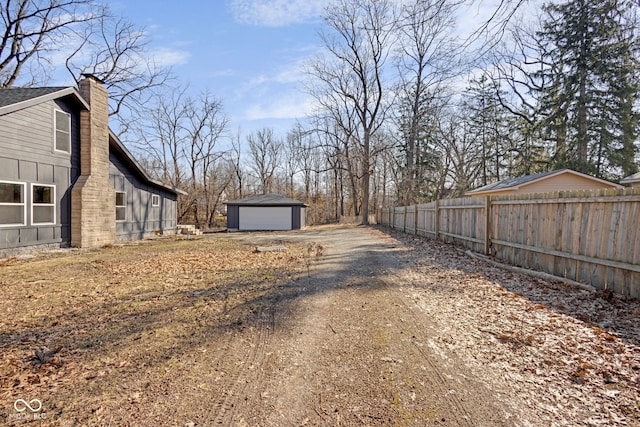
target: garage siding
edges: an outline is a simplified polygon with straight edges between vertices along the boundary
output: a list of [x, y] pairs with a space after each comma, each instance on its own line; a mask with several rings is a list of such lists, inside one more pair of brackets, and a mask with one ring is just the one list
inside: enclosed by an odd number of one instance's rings
[[227, 205], [227, 228], [233, 230], [239, 230], [239, 205]]
[[292, 229], [302, 229], [306, 227], [306, 208], [299, 206], [292, 206]]

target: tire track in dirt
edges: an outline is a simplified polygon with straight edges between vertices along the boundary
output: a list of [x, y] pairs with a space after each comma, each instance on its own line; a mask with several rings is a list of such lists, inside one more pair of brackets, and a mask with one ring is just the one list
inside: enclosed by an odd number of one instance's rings
[[[231, 425], [237, 412], [242, 405], [242, 399], [252, 378], [256, 381], [261, 381], [262, 373], [260, 366], [265, 357], [265, 346], [274, 332], [275, 324], [275, 307], [269, 307], [259, 311], [256, 317], [256, 323], [253, 343], [248, 343], [250, 350], [242, 348], [248, 346], [237, 342], [233, 345], [230, 353], [236, 356], [242, 353], [243, 357], [239, 360], [234, 357], [221, 357], [217, 362], [217, 369], [226, 374], [226, 380], [219, 386], [223, 391], [223, 395], [217, 398], [204, 422], [204, 425]], [[247, 338], [242, 340], [246, 342]], [[256, 375], [252, 375], [255, 371]]]
[[[444, 424], [453, 421], [454, 425], [473, 427], [478, 425], [478, 417], [467, 408], [468, 404], [459, 397], [460, 391], [454, 381], [447, 379], [445, 375], [454, 377], [442, 357], [424, 347], [425, 342], [437, 335], [437, 330], [429, 320], [423, 317], [421, 319], [408, 303], [406, 296], [401, 292], [392, 270], [400, 263], [393, 252], [387, 252], [383, 256], [377, 255], [377, 263], [380, 267], [380, 273], [376, 279], [382, 292], [384, 303], [380, 306], [380, 311], [383, 315], [383, 323], [378, 319], [371, 319], [372, 323], [379, 322], [379, 327], [384, 329], [387, 334], [412, 338], [395, 340], [385, 349], [389, 356], [382, 358], [387, 361], [393, 361], [393, 356], [398, 356], [404, 358], [405, 372], [403, 376], [415, 376], [429, 385], [428, 390], [429, 394], [444, 399], [444, 404], [438, 403], [438, 406], [451, 409], [447, 411], [447, 416], [434, 421]], [[401, 392], [404, 387], [400, 378], [395, 377], [394, 386]], [[408, 402], [412, 399], [407, 397], [408, 393], [404, 390], [405, 398], [403, 404]], [[407, 408], [403, 408], [411, 412], [420, 412]], [[421, 362], [426, 365], [416, 369]], [[430, 406], [437, 406], [431, 401]]]
[[[492, 393], [473, 372], [467, 372], [453, 354], [445, 354], [430, 345], [437, 335], [437, 326], [415, 307], [394, 274], [405, 266], [396, 252], [404, 249], [394, 241], [384, 241], [370, 229], [351, 228], [307, 235], [267, 236], [272, 239], [305, 239], [326, 248], [325, 253], [313, 264], [305, 284], [300, 284], [298, 297], [273, 305], [279, 323], [284, 322], [275, 335], [269, 335], [264, 343], [270, 356], [261, 369], [263, 374], [251, 387], [252, 395], [247, 395], [245, 387], [236, 391], [244, 396], [229, 396], [216, 421], [237, 425], [279, 426], [284, 425], [337, 425], [476, 426], [480, 425], [505, 426], [511, 425]], [[237, 373], [240, 384], [247, 374]]]

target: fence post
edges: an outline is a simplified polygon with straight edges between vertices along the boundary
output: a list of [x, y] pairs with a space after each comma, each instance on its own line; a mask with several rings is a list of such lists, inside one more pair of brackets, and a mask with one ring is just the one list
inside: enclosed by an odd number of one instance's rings
[[417, 228], [418, 226], [418, 206], [416, 203], [414, 210], [415, 208], [414, 215], [414, 236], [417, 236], [418, 232]]
[[491, 212], [491, 196], [485, 196], [485, 228], [484, 251], [484, 255], [490, 255], [491, 236], [490, 232], [491, 220], [490, 222]]
[[439, 199], [436, 199], [435, 202], [435, 228], [434, 232], [435, 236], [435, 240], [438, 240], [439, 236]]

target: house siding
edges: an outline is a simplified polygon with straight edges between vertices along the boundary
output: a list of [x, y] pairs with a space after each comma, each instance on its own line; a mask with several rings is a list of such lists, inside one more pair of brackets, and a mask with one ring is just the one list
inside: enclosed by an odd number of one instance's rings
[[569, 173], [564, 173], [557, 176], [553, 176], [543, 180], [538, 181], [522, 187], [522, 192], [529, 193], [541, 193], [559, 191], [590, 190], [612, 188], [612, 186], [586, 178]]
[[[58, 109], [71, 114], [71, 153], [77, 152], [79, 145], [79, 115], [61, 98], [0, 116], [0, 181], [12, 181], [26, 183], [26, 201], [27, 219], [26, 226], [0, 227], [0, 250], [30, 246], [52, 244], [63, 246], [70, 246], [70, 196], [69, 187], [78, 176], [79, 168], [79, 160], [76, 155], [54, 151], [54, 111]], [[32, 225], [31, 210], [31, 184], [46, 184], [55, 186], [56, 198], [55, 225]]]
[[556, 175], [543, 178], [538, 181], [522, 185], [517, 189], [503, 189], [492, 191], [481, 192], [476, 194], [472, 193], [468, 193], [469, 196], [476, 197], [526, 194], [531, 193], [542, 193], [562, 191], [593, 190], [615, 188], [615, 184], [609, 184], [570, 173], [563, 173]]
[[[112, 152], [109, 157], [110, 164], [109, 171], [110, 180], [116, 192], [126, 192], [126, 220], [116, 222], [116, 240], [124, 240], [139, 239], [157, 233], [170, 234], [175, 232], [177, 225], [177, 196], [173, 193], [144, 183], [136, 176], [132, 172], [126, 164]], [[154, 194], [159, 196], [160, 202], [158, 207], [152, 207], [152, 198]]]

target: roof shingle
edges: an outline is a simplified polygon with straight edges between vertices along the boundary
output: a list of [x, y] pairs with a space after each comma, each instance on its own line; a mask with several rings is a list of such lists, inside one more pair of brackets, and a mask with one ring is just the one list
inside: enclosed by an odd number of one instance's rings
[[231, 205], [256, 206], [306, 206], [303, 202], [275, 194], [265, 194], [261, 195], [258, 195], [236, 200], [228, 201], [224, 204]]
[[63, 90], [68, 89], [65, 87], [42, 87], [40, 88], [8, 88], [0, 89], [0, 107], [3, 107], [47, 95]]

